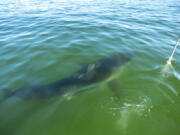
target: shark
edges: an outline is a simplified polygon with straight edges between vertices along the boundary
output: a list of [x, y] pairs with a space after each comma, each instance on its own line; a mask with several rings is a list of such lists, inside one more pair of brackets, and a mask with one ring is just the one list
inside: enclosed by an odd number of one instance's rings
[[113, 73], [114, 70], [127, 63], [135, 56], [132, 52], [127, 52], [125, 53], [117, 53], [108, 57], [100, 59], [94, 62], [87, 64], [86, 64], [80, 69], [73, 74], [69, 76], [51, 83], [46, 85], [37, 85], [29, 86], [22, 88], [13, 91], [9, 89], [6, 89], [5, 96], [7, 98], [13, 96], [17, 96], [21, 98], [22, 99], [41, 99], [53, 97], [64, 94], [72, 90], [75, 90], [83, 87], [88, 86], [93, 84], [104, 80]]

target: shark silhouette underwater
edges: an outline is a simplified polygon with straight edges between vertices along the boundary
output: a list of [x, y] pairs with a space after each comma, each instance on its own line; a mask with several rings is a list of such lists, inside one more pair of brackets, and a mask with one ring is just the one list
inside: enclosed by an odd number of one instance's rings
[[103, 80], [110, 76], [114, 70], [115, 69], [123, 65], [132, 59], [134, 55], [135, 54], [127, 52], [125, 53], [118, 53], [109, 57], [101, 59], [98, 60], [92, 63], [84, 65], [80, 70], [76, 72], [72, 75], [63, 79], [56, 81], [47, 85], [39, 85], [31, 86], [12, 91], [12, 90], [8, 89], [4, 90], [6, 91], [5, 97], [7, 98], [13, 96], [17, 96], [23, 99], [40, 99], [52, 97], [64, 94], [68, 92], [77, 88], [81, 88], [92, 84]]

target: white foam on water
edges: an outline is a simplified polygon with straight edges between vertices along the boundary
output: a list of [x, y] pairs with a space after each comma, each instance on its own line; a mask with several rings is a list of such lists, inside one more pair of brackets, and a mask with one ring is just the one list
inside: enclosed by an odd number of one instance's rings
[[126, 132], [128, 129], [128, 125], [131, 121], [132, 118], [138, 116], [136, 117], [147, 116], [149, 112], [150, 114], [152, 107], [153, 109], [153, 106], [151, 102], [151, 99], [150, 98], [146, 96], [142, 96], [141, 98], [140, 96], [140, 100], [141, 100], [139, 104], [124, 103], [123, 106], [124, 107], [116, 108], [111, 108], [111, 110], [116, 111], [120, 112], [118, 113], [120, 114], [118, 119], [117, 120], [117, 125], [116, 123], [117, 128], [121, 130], [122, 131], [126, 134]]

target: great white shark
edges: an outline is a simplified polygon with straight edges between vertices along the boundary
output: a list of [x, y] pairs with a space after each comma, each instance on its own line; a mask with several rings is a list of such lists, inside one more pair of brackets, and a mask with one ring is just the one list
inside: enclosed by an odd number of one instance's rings
[[125, 64], [133, 58], [134, 54], [132, 53], [127, 52], [125, 53], [118, 53], [109, 57], [101, 59], [98, 60], [89, 64], [84, 65], [82, 68], [70, 76], [69, 76], [65, 78], [46, 85], [39, 85], [31, 86], [12, 91], [8, 89], [4, 90], [6, 91], [5, 97], [7, 98], [13, 96], [17, 96], [23, 99], [40, 99], [52, 97], [64, 94], [70, 91], [71, 90], [75, 90], [95, 83], [101, 81], [105, 79], [112, 74], [113, 71], [119, 67]]

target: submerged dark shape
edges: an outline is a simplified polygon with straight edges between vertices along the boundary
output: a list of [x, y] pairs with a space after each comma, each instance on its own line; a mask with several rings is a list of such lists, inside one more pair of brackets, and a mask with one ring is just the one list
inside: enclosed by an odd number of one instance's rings
[[32, 86], [23, 88], [15, 91], [10, 94], [7, 95], [7, 97], [15, 95], [23, 99], [39, 99], [44, 98], [51, 97], [63, 94], [73, 89], [78, 88], [89, 85], [102, 80], [106, 78], [112, 73], [114, 69], [126, 63], [130, 60], [132, 59], [133, 55], [132, 53], [119, 53], [117, 54], [116, 54], [107, 58], [101, 59], [92, 63], [86, 65], [72, 75], [66, 78], [62, 79], [50, 84], [46, 85]]

